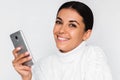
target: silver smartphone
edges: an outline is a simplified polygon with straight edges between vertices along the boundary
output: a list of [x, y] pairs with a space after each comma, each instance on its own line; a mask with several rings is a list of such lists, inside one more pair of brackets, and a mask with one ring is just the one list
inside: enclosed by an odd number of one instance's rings
[[[25, 39], [25, 37], [22, 30], [20, 30], [15, 32], [11, 34], [10, 33], [10, 37], [14, 46], [14, 48], [21, 47], [21, 50], [17, 53], [20, 54], [21, 54], [25, 52], [29, 52], [30, 53], [29, 57], [30, 55], [31, 57], [31, 53], [27, 43]], [[34, 65], [33, 64], [33, 60], [30, 60], [30, 61], [23, 63], [23, 65], [30, 66]]]

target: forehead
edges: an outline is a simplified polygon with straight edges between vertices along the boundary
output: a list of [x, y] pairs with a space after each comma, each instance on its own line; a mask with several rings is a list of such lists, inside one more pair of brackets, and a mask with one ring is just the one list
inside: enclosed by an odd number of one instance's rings
[[59, 17], [63, 19], [73, 19], [82, 21], [83, 19], [81, 15], [75, 10], [71, 8], [64, 8], [62, 9], [58, 12], [57, 17]]

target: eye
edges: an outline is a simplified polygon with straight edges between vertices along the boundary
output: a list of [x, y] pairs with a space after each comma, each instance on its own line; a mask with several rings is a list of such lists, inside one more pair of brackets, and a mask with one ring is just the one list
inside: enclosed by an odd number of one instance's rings
[[72, 23], [68, 25], [71, 27], [76, 28], [77, 27], [76, 24], [75, 24]]
[[62, 24], [62, 21], [58, 20], [56, 20], [55, 23], [58, 24]]

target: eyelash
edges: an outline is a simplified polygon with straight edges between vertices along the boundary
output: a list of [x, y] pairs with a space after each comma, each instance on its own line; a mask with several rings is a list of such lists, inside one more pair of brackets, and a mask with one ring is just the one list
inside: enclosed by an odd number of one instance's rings
[[57, 19], [55, 23], [58, 24], [62, 24], [62, 22], [58, 20]]
[[71, 24], [68, 25], [71, 27], [72, 27], [76, 28], [77, 26], [76, 25], [71, 23]]

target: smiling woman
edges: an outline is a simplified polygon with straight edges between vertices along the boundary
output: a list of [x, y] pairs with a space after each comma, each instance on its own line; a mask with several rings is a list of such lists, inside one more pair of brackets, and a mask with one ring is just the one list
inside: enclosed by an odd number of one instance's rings
[[39, 61], [35, 63], [33, 70], [31, 72], [31, 67], [30, 67], [23, 65], [22, 64], [27, 61], [31, 60], [31, 58], [25, 56], [29, 55], [27, 51], [26, 53], [20, 55], [16, 55], [20, 48], [18, 48], [14, 49], [13, 53], [15, 57], [15, 58], [13, 61], [14, 68], [16, 69], [16, 70], [21, 76], [23, 80], [31, 80], [33, 74], [33, 78], [35, 78], [35, 80], [112, 80], [112, 78], [110, 70], [108, 65], [103, 51], [101, 48], [94, 46], [88, 46], [86, 41], [90, 36], [92, 31], [93, 23], [93, 14], [91, 10], [88, 6], [83, 3], [76, 1], [71, 1], [64, 3], [58, 10], [58, 11], [53, 31], [54, 37], [58, 51], [56, 54], [50, 56], [40, 60]]

